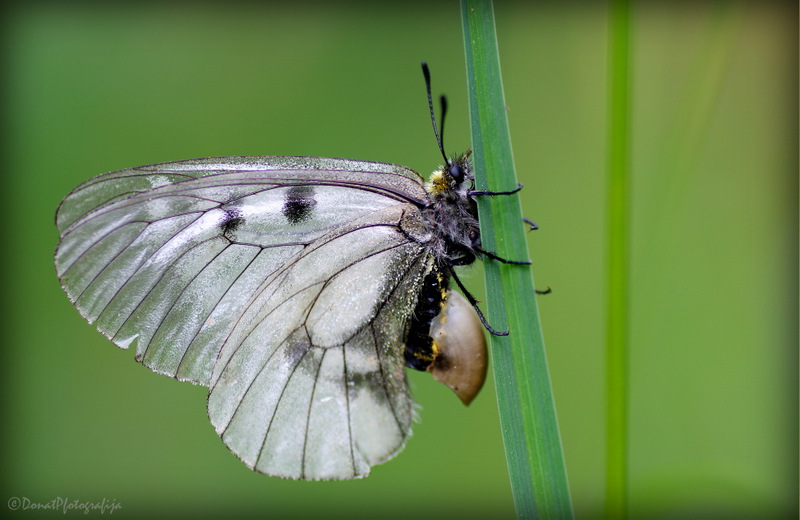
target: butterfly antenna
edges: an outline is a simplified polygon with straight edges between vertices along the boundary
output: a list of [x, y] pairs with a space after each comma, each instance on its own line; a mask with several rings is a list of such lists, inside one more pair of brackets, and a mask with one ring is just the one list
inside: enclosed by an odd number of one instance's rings
[[[442, 139], [437, 128], [431, 90], [431, 79], [429, 69], [426, 62], [422, 62], [422, 69], [425, 80], [430, 113], [433, 129], [438, 145], [446, 164], [450, 164], [444, 151]], [[442, 130], [443, 132], [444, 115], [446, 108], [446, 101], [443, 95], [441, 99], [442, 107]]]
[[[447, 112], [447, 101], [446, 96], [442, 95], [440, 98], [440, 105], [441, 109], [440, 122], [441, 127], [440, 130], [440, 143], [439, 145], [444, 157], [445, 154], [443, 146], [444, 134], [445, 120], [445, 116]], [[445, 155], [445, 160], [449, 163], [446, 156]]]

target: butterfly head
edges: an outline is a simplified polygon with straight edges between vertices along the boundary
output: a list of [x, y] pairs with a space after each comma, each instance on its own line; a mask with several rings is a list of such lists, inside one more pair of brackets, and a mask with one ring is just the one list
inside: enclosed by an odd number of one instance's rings
[[469, 160], [470, 150], [461, 155], [447, 159], [447, 163], [436, 170], [431, 175], [429, 181], [426, 185], [426, 189], [433, 200], [441, 200], [454, 201], [460, 199], [466, 199], [468, 191], [474, 187], [474, 177]]

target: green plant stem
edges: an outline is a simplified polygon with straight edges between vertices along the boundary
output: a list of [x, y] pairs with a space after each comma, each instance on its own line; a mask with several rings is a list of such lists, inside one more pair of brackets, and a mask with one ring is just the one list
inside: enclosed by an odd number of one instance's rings
[[[505, 264], [488, 259], [485, 263], [489, 322], [497, 330], [509, 330], [509, 336], [491, 336], [491, 351], [502, 431], [512, 491], [518, 516], [522, 518], [572, 518], [573, 514], [545, 351], [532, 274], [529, 266]], [[461, 5], [468, 77], [473, 156], [477, 190], [505, 191], [517, 187], [501, 79], [492, 3], [487, 0], [462, 0]], [[520, 260], [528, 257], [519, 196], [515, 195], [479, 197], [478, 203], [483, 247], [504, 258]]]
[[607, 325], [606, 352], [607, 423], [606, 512], [609, 519], [626, 518], [627, 471], [628, 350], [628, 290], [630, 217], [629, 198], [630, 187], [629, 170], [630, 145], [629, 134], [630, 77], [629, 62], [630, 17], [628, 0], [611, 0], [609, 17], [609, 92], [608, 195]]

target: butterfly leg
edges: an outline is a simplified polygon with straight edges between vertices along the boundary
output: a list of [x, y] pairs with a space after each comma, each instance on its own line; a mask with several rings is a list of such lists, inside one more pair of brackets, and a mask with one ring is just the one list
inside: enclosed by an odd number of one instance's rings
[[491, 196], [504, 195], [510, 195], [518, 192], [522, 189], [523, 185], [522, 183], [518, 183], [518, 187], [512, 190], [496, 192], [487, 190], [470, 190], [468, 193], [469, 196], [480, 195], [487, 195]]
[[[531, 261], [518, 261], [508, 260], [488, 251], [481, 249], [476, 249], [481, 253], [486, 256], [493, 259], [507, 264], [518, 265], [527, 265], [531, 264]], [[542, 295], [551, 293], [552, 289], [548, 286], [547, 289], [543, 290], [535, 289], [536, 294]]]
[[[518, 183], [518, 187], [512, 190], [496, 192], [487, 190], [471, 190], [468, 194], [469, 196], [482, 195], [494, 196], [501, 195], [510, 195], [518, 192], [522, 189], [523, 185], [522, 183]], [[539, 227], [535, 222], [527, 218], [523, 217], [523, 221], [528, 225], [530, 231], [537, 230]]]
[[480, 253], [492, 259], [499, 261], [503, 263], [517, 265], [530, 265], [532, 262], [529, 260], [518, 261], [505, 259], [499, 256], [492, 252], [479, 248], [475, 249]]
[[[491, 196], [502, 195], [510, 195], [518, 192], [522, 189], [523, 184], [519, 182], [517, 188], [507, 191], [496, 192], [485, 190], [474, 190], [469, 192], [469, 196], [478, 195], [487, 195]], [[518, 265], [527, 265], [531, 264], [531, 261], [521, 261], [507, 260], [491, 252], [478, 248], [476, 250], [485, 256], [504, 263]], [[537, 230], [539, 227], [535, 222], [523, 216], [522, 219], [529, 227], [529, 231]], [[551, 288], [549, 286], [544, 290], [535, 289], [536, 294], [548, 294], [552, 292]]]
[[522, 219], [525, 223], [529, 225], [529, 231], [531, 231], [539, 229], [539, 226], [533, 221], [524, 217]]
[[458, 277], [454, 269], [448, 265], [447, 267], [451, 276], [455, 281], [464, 296], [475, 310], [481, 322], [486, 329], [488, 331], [492, 334], [498, 336], [507, 336], [510, 331], [501, 332], [497, 331], [490, 326], [480, 309], [477, 301], [474, 297], [465, 287]]

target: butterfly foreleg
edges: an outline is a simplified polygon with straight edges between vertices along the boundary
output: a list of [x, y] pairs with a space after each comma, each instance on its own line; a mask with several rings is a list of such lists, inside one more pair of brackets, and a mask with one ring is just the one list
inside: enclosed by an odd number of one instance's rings
[[515, 189], [507, 191], [500, 191], [498, 192], [486, 190], [470, 190], [468, 193], [469, 196], [482, 195], [494, 196], [501, 195], [509, 195], [514, 194], [518, 192], [522, 189], [523, 185], [522, 183], [518, 183], [518, 185]]
[[[468, 192], [468, 196], [485, 195], [492, 196], [505, 195], [509, 195], [514, 194], [520, 191], [523, 187], [523, 183], [518, 183], [517, 188], [507, 191], [500, 191], [498, 192], [486, 190], [472, 190]], [[529, 231], [537, 230], [539, 227], [535, 222], [525, 217], [521, 218], [529, 227]]]

